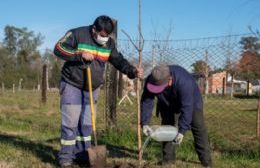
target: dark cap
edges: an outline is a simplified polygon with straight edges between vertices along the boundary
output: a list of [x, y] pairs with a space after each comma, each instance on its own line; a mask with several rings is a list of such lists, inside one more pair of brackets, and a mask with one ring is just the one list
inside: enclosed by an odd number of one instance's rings
[[169, 66], [165, 65], [159, 65], [155, 67], [154, 67], [152, 71], [150, 76], [149, 76], [147, 84], [147, 88], [150, 92], [155, 93], [161, 93], [168, 85], [168, 81], [171, 75], [170, 76], [170, 71]]

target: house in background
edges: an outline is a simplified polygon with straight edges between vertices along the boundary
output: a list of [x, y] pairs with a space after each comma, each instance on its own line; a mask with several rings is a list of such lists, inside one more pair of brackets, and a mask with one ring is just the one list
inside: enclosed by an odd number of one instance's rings
[[256, 79], [258, 80], [253, 80], [252, 83], [252, 89], [253, 93], [255, 93], [260, 96], [260, 79]]
[[[233, 82], [230, 74], [229, 74], [225, 71], [220, 71], [222, 72], [213, 73], [209, 75], [208, 80], [208, 93], [211, 94], [220, 94], [222, 95], [227, 94], [231, 94], [232, 88], [233, 88], [233, 93], [242, 94], [246, 94], [247, 88], [247, 81], [233, 79]], [[195, 79], [197, 82], [201, 93], [205, 94], [206, 92], [206, 79], [204, 75], [196, 74], [192, 74]], [[260, 85], [253, 85], [250, 83], [249, 82], [249, 87], [248, 94], [251, 95], [257, 92], [255, 90], [259, 91]], [[260, 79], [259, 82], [260, 84]]]
[[[245, 94], [247, 89], [247, 81], [241, 80], [239, 80], [233, 79], [233, 93]], [[228, 74], [227, 81], [227, 88], [226, 91], [227, 89], [226, 93], [228, 94], [231, 93], [232, 85], [232, 77], [229, 75]], [[252, 85], [253, 84], [249, 83], [249, 89], [248, 91], [250, 96], [253, 92], [252, 91]]]
[[226, 79], [227, 73], [226, 71], [222, 71], [222, 72], [215, 73], [210, 75], [208, 79], [208, 89], [209, 87], [208, 93], [217, 94], [221, 94], [226, 93]]

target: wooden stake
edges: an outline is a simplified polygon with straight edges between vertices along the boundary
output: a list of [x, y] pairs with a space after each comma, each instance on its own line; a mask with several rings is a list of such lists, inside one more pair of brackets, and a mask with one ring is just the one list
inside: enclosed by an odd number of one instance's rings
[[259, 137], [260, 135], [260, 96], [259, 94], [258, 101], [257, 113], [256, 122], [256, 137]]

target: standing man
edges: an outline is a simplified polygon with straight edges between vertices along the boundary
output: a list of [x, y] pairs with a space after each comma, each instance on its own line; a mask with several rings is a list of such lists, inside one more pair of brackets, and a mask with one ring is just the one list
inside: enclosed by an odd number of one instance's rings
[[203, 111], [203, 106], [202, 97], [200, 93], [199, 89], [193, 77], [183, 68], [179, 66], [175, 65], [159, 65], [154, 68], [151, 73], [147, 78], [145, 84], [144, 89], [141, 100], [141, 120], [144, 134], [148, 135], [151, 129], [148, 125], [151, 118], [154, 105], [154, 99], [156, 96], [158, 100], [157, 104], [157, 108], [159, 112], [162, 119], [162, 125], [169, 125], [178, 126], [178, 133], [173, 142], [164, 142], [162, 151], [163, 153], [163, 163], [174, 163], [176, 158], [175, 149], [175, 144], [180, 144], [182, 141], [186, 131], [191, 130], [194, 138], [194, 142], [195, 148], [202, 165], [205, 167], [211, 167], [211, 159], [207, 132], [206, 128], [204, 124]]
[[127, 60], [123, 58], [122, 54], [117, 51], [114, 40], [109, 37], [114, 29], [114, 25], [110, 17], [106, 16], [98, 16], [92, 25], [77, 28], [69, 30], [64, 37], [59, 40], [55, 46], [54, 54], [65, 61], [62, 71], [62, 76], [60, 85], [61, 107], [61, 149], [58, 155], [58, 160], [61, 167], [70, 167], [73, 163], [74, 160], [79, 160], [87, 163], [88, 160], [87, 155], [87, 150], [91, 145], [91, 134], [92, 130], [91, 125], [91, 118], [88, 85], [86, 73], [86, 64], [90, 64], [92, 80], [92, 87], [94, 100], [95, 104], [97, 101], [98, 91], [100, 86], [103, 82], [103, 74], [105, 67], [107, 61], [120, 71], [132, 79], [143, 75], [143, 69], [132, 66]]

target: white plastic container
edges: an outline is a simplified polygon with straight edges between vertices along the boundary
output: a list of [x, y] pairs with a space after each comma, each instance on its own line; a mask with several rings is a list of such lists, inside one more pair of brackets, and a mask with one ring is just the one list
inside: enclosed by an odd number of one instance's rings
[[149, 127], [153, 130], [152, 131], [149, 136], [156, 141], [160, 142], [167, 141], [173, 141], [176, 136], [178, 133], [178, 129], [176, 127], [169, 125], [154, 125]]

